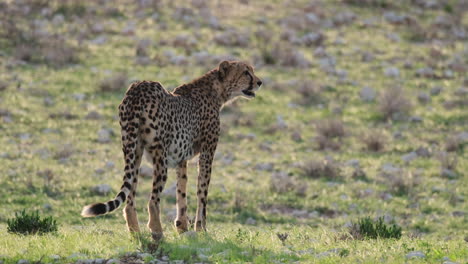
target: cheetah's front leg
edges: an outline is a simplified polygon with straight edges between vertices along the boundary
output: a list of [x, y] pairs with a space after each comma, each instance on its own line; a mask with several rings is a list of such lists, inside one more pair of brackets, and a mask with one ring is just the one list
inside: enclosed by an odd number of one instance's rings
[[197, 188], [197, 196], [198, 200], [196, 216], [195, 221], [195, 231], [206, 231], [206, 218], [208, 189], [210, 181], [212, 161], [213, 160], [214, 150], [210, 152], [201, 153], [200, 156], [198, 166], [199, 172]]

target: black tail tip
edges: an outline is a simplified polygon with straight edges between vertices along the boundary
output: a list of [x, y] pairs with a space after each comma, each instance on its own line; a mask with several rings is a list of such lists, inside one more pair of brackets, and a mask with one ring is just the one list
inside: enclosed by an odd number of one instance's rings
[[107, 209], [106, 204], [102, 203], [96, 203], [84, 207], [81, 213], [82, 216], [85, 217], [91, 217], [104, 214], [107, 213]]

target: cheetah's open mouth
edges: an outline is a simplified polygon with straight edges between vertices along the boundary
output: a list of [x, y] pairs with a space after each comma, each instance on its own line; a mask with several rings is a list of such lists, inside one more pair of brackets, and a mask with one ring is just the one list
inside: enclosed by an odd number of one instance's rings
[[247, 96], [248, 97], [253, 97], [251, 98], [255, 97], [255, 92], [254, 94], [253, 90], [247, 89], [243, 90], [242, 89], [243, 94]]

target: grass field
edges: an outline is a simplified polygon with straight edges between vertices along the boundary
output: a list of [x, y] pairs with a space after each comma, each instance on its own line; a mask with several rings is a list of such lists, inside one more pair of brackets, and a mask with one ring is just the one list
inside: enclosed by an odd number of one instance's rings
[[[463, 0], [413, 1], [396, 0], [242, 1], [129, 1], [24, 0], [1, 2], [0, 56], [0, 200], [0, 263], [17, 263], [20, 259], [33, 263], [105, 263], [110, 259], [127, 263], [461, 263], [468, 262], [467, 177], [468, 155], [465, 149], [468, 144], [468, 2]], [[165, 238], [158, 246], [151, 242], [149, 232], [133, 238], [127, 232], [121, 212], [86, 220], [79, 215], [83, 205], [107, 200], [115, 195], [121, 183], [123, 166], [117, 108], [128, 85], [135, 80], [158, 80], [169, 90], [203, 74], [224, 59], [246, 60], [255, 65], [255, 72], [265, 83], [254, 100], [239, 100], [224, 108], [222, 114], [222, 134], [215, 159], [209, 195], [207, 233], [178, 235], [172, 225], [175, 214], [175, 172], [170, 171], [162, 204]], [[23, 209], [54, 217], [60, 225], [56, 234], [21, 236], [7, 232], [7, 220]], [[364, 239], [352, 235], [352, 224], [367, 216], [398, 224], [404, 230], [401, 239]], [[141, 226], [148, 220], [146, 205], [151, 185], [151, 177], [143, 177], [138, 188], [137, 209]], [[194, 159], [189, 165], [188, 214], [194, 217], [196, 204], [196, 163]], [[107, 183], [111, 190], [97, 191], [95, 187]]]

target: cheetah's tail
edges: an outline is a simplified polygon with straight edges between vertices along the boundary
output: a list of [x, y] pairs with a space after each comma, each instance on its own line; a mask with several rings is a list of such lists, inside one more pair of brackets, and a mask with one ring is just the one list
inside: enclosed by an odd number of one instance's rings
[[82, 209], [81, 216], [86, 217], [92, 217], [109, 213], [113, 211], [119, 207], [126, 199], [127, 196], [130, 191], [130, 186], [121, 186], [123, 187], [116, 197], [112, 200], [108, 201], [104, 203], [97, 203], [91, 204], [86, 206]]
[[[138, 87], [139, 83], [134, 83], [129, 88], [124, 99], [119, 107], [120, 113], [120, 124], [122, 128], [122, 132], [123, 150], [126, 162], [125, 171], [124, 182], [119, 192], [114, 199], [103, 203], [95, 203], [84, 207], [81, 213], [81, 216], [86, 217], [91, 217], [110, 213], [116, 209], [127, 200], [132, 189], [132, 184], [136, 184], [134, 180], [138, 173], [139, 166], [137, 166], [136, 161], [138, 155], [136, 151], [138, 143], [138, 135], [133, 131], [138, 131], [139, 127], [141, 109], [133, 107], [139, 104], [135, 102], [139, 99], [133, 96], [135, 92], [138, 92]], [[142, 157], [138, 157], [139, 160]]]

